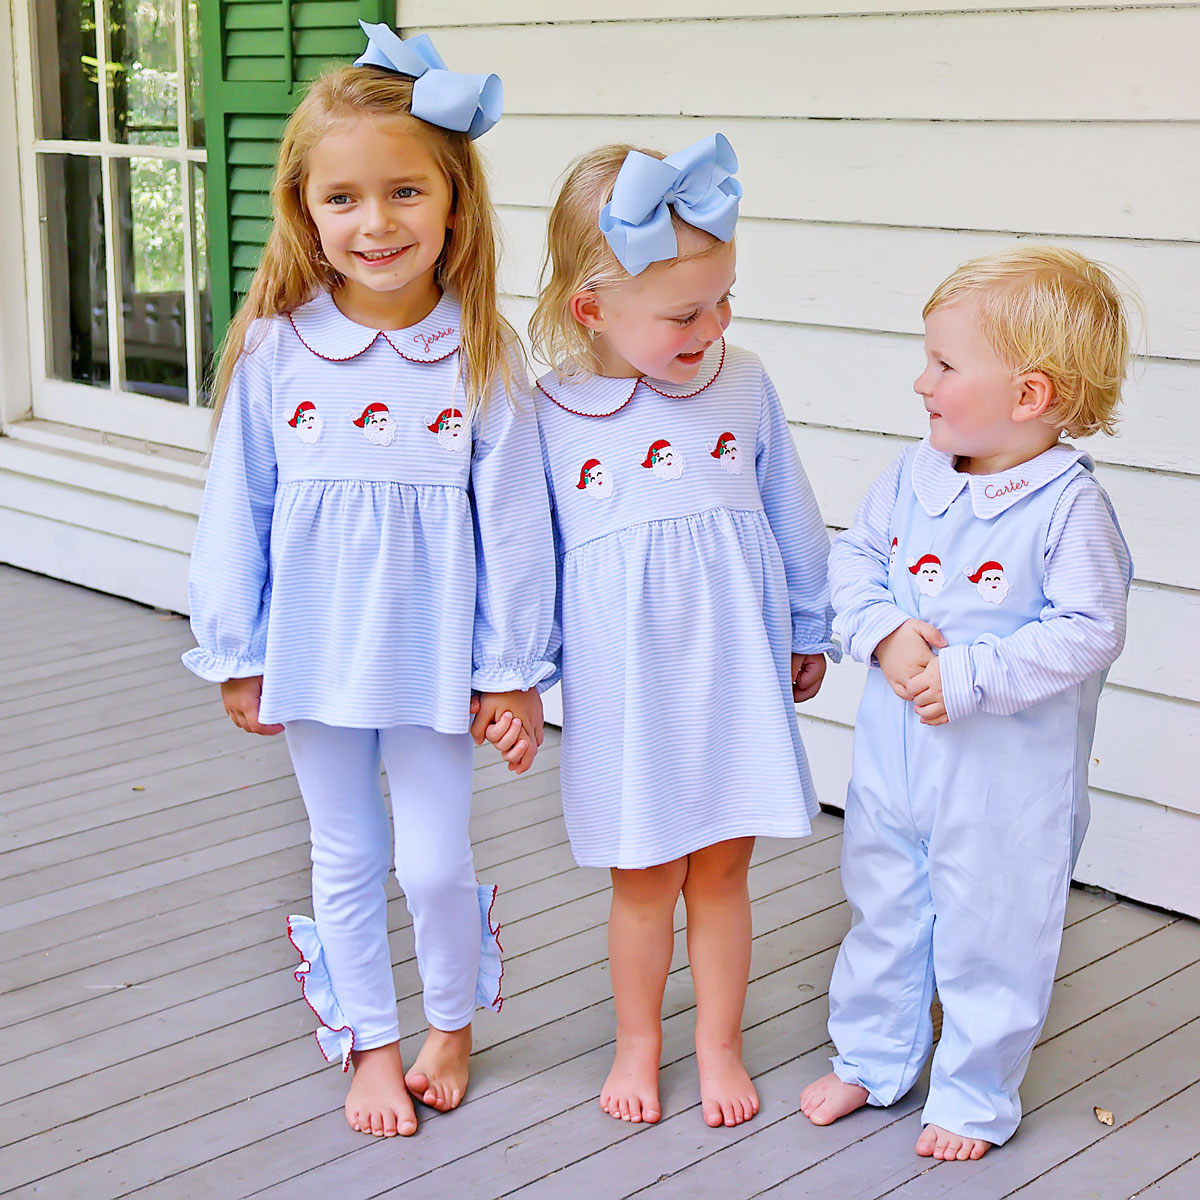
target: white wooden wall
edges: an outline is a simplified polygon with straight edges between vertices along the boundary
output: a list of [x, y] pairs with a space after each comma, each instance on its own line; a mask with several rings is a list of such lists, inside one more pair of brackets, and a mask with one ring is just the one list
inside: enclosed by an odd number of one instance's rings
[[[1021, 0], [1021, 12], [1001, 3], [936, 0], [741, 0], [398, 0], [398, 22], [407, 32], [428, 32], [452, 68], [502, 74], [507, 116], [484, 141], [508, 238], [505, 278], [514, 318], [527, 318], [540, 264], [546, 206], [563, 165], [580, 150], [616, 139], [674, 150], [718, 128], [738, 149], [744, 188], [733, 338], [761, 353], [785, 401], [798, 446], [831, 529], [846, 526], [869, 482], [925, 422], [910, 385], [920, 366], [921, 306], [934, 285], [962, 260], [1028, 234], [1065, 243], [1127, 272], [1145, 298], [1147, 359], [1128, 388], [1121, 436], [1089, 440], [1137, 560], [1128, 643], [1102, 699], [1092, 772], [1094, 818], [1077, 877], [1146, 901], [1200, 916], [1200, 795], [1195, 770], [1200, 741], [1200, 566], [1194, 512], [1200, 502], [1200, 306], [1200, 71], [1200, 4], [1093, 3], [1087, 8]], [[852, 664], [830, 671], [822, 695], [802, 709], [804, 733], [825, 803], [842, 803], [862, 669]]]

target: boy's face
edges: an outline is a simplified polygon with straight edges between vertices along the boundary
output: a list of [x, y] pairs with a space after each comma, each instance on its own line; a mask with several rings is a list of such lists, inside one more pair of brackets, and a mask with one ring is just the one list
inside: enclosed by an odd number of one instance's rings
[[647, 376], [676, 384], [687, 384], [697, 376], [705, 350], [721, 337], [731, 320], [730, 295], [736, 264], [733, 244], [717, 243], [709, 248], [707, 236], [680, 231], [680, 251], [693, 256], [655, 264], [619, 286], [595, 291], [596, 337], [595, 347], [601, 359], [603, 374], [614, 376]]
[[989, 460], [1005, 457], [1028, 433], [1023, 422], [1014, 421], [1022, 391], [1020, 377], [997, 355], [982, 332], [976, 303], [968, 298], [935, 309], [925, 320], [925, 369], [914, 383], [914, 389], [923, 399], [929, 416], [930, 440], [935, 449], [967, 459], [985, 469]]

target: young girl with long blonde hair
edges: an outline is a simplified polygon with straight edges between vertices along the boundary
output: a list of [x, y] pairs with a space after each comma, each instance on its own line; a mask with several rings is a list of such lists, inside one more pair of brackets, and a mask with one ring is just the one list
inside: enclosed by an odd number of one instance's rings
[[[501, 107], [500, 80], [448, 72], [425, 37], [405, 42], [380, 24], [368, 27], [369, 50], [354, 66], [333, 70], [314, 82], [284, 130], [273, 191], [273, 229], [248, 295], [228, 333], [217, 376], [219, 421], [192, 564], [190, 597], [197, 647], [184, 656], [190, 670], [221, 685], [225, 709], [240, 728], [263, 735], [284, 731], [311, 825], [314, 917], [289, 918], [304, 997], [319, 1018], [319, 1046], [355, 1072], [345, 1107], [350, 1127], [381, 1136], [416, 1132], [412, 1096], [443, 1111], [457, 1106], [466, 1088], [473, 1012], [477, 1004], [499, 1006], [500, 958], [491, 909], [495, 891], [476, 883], [468, 831], [475, 735], [502, 718], [501, 749], [513, 770], [526, 770], [542, 737], [536, 684], [549, 674], [554, 575], [548, 512], [531, 407], [513, 401], [524, 377], [511, 333], [497, 312], [494, 217], [473, 139], [496, 122]], [[411, 1070], [403, 1072], [383, 887], [393, 859], [410, 910], [429, 1033]], [[395, 848], [381, 791], [380, 760], [388, 768]]]

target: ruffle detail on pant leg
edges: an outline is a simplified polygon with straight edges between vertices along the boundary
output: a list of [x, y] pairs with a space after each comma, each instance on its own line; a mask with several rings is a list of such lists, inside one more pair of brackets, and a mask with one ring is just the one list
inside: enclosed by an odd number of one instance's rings
[[335, 995], [316, 925], [312, 918], [302, 915], [290, 915], [287, 920], [288, 938], [301, 956], [302, 961], [294, 971], [294, 978], [300, 983], [303, 998], [320, 1022], [315, 1034], [318, 1045], [327, 1062], [341, 1061], [343, 1073], [348, 1071], [355, 1040], [354, 1030], [347, 1023]]
[[497, 1012], [501, 1010], [503, 1002], [501, 989], [503, 976], [502, 947], [499, 938], [500, 926], [492, 922], [492, 912], [498, 891], [496, 886], [482, 884], [477, 886], [481, 921], [481, 949], [476, 991], [477, 1006], [490, 1008]]

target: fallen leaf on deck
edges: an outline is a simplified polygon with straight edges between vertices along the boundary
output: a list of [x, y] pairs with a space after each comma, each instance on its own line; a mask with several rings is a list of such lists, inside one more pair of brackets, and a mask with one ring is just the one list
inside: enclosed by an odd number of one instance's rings
[[1112, 1111], [1095, 1106], [1094, 1113], [1099, 1122], [1108, 1126], [1114, 1126], [1114, 1115]]

